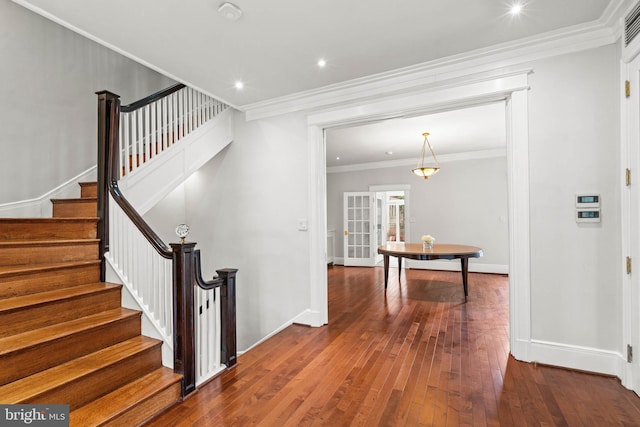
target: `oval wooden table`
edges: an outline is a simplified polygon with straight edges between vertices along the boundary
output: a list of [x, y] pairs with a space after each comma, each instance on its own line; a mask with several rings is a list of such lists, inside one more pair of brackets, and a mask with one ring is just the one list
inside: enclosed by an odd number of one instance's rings
[[378, 253], [383, 255], [384, 263], [384, 279], [385, 289], [387, 288], [389, 267], [389, 257], [393, 256], [398, 258], [398, 277], [400, 283], [400, 279], [402, 264], [402, 258], [418, 260], [455, 259], [460, 259], [461, 261], [463, 288], [466, 302], [468, 294], [468, 262], [469, 258], [477, 258], [483, 255], [482, 249], [477, 247], [457, 244], [434, 244], [432, 249], [423, 249], [422, 243], [391, 243], [378, 247]]

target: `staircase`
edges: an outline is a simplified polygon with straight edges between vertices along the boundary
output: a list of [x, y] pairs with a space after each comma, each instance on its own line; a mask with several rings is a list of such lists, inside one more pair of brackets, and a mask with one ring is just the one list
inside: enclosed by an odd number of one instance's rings
[[53, 200], [53, 218], [0, 218], [0, 346], [0, 404], [34, 403], [70, 405], [70, 426], [110, 425], [129, 426], [142, 424], [180, 399], [181, 376], [161, 365], [161, 342], [141, 335], [141, 313], [121, 307], [121, 285], [100, 282], [100, 264], [98, 251], [95, 183], [81, 183], [81, 198]]

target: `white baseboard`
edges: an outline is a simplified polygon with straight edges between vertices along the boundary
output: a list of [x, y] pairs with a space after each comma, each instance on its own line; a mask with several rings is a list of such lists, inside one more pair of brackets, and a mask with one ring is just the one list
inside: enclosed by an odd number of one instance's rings
[[320, 321], [320, 313], [308, 309], [289, 320], [261, 339], [247, 348], [242, 351], [238, 350], [238, 355], [241, 355], [248, 351], [277, 334], [288, 327], [295, 323], [298, 324], [309, 325], [307, 326], [315, 327], [324, 326]]
[[308, 309], [302, 313], [295, 317], [292, 321], [292, 323], [307, 325], [313, 327], [319, 327], [324, 325], [321, 319], [321, 313], [317, 311], [313, 311]]
[[596, 373], [615, 376], [622, 379], [624, 376], [626, 361], [620, 353], [612, 351], [537, 340], [532, 340], [529, 344], [529, 348], [526, 352], [529, 356], [529, 361], [543, 364]]
[[52, 205], [49, 199], [64, 198], [75, 198], [80, 197], [80, 191], [79, 182], [96, 181], [96, 166], [94, 166], [72, 178], [59, 186], [36, 198], [13, 202], [0, 204], [0, 217], [23, 218], [31, 217], [40, 218], [52, 217]]

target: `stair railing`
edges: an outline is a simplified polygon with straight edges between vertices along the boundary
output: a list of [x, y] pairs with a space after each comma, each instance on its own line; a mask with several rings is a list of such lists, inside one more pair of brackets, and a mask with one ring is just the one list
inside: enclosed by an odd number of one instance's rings
[[[197, 383], [212, 373], [212, 366], [225, 364], [228, 369], [236, 364], [235, 269], [217, 270], [218, 276], [209, 281], [202, 279], [200, 253], [192, 242], [183, 242], [166, 245], [125, 198], [118, 186], [118, 179], [134, 171], [224, 109], [224, 105], [181, 85], [177, 85], [126, 106], [121, 106], [119, 96], [107, 91], [98, 92], [98, 236], [100, 240], [101, 278], [106, 279], [106, 257], [126, 283], [173, 353], [173, 370], [183, 375], [182, 395], [186, 396], [195, 390]], [[212, 333], [218, 330], [220, 339], [212, 339]], [[212, 324], [217, 314], [220, 322]]]
[[183, 139], [202, 125], [226, 109], [227, 105], [207, 95], [181, 84], [175, 85], [134, 103], [120, 108], [119, 146], [120, 162], [122, 166], [119, 172], [121, 178], [134, 174], [138, 169], [151, 162], [160, 154], [174, 144]]

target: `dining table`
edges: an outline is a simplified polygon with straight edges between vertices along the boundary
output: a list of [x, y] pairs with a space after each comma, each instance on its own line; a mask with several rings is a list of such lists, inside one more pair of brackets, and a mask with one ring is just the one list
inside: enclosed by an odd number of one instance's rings
[[468, 296], [468, 266], [469, 258], [478, 258], [482, 256], [483, 252], [481, 248], [473, 246], [459, 244], [439, 243], [435, 243], [429, 247], [421, 243], [392, 242], [378, 247], [378, 253], [383, 255], [384, 267], [384, 285], [386, 290], [388, 282], [389, 266], [390, 257], [396, 257], [398, 260], [398, 279], [400, 284], [403, 258], [426, 261], [430, 260], [447, 259], [447, 260], [460, 259], [461, 263], [462, 280], [465, 302]]

